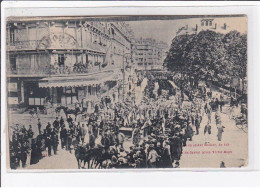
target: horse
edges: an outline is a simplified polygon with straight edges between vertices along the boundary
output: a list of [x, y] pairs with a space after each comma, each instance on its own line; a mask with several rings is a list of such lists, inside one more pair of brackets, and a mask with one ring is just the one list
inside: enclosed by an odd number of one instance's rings
[[88, 163], [88, 168], [102, 168], [104, 162], [107, 161], [111, 161], [113, 155], [117, 155], [117, 151], [115, 147], [114, 146], [110, 146], [108, 150], [105, 149], [104, 146], [99, 145], [99, 147], [95, 147], [91, 149], [88, 150], [86, 154], [87, 155], [85, 163]]
[[88, 144], [84, 146], [82, 146], [80, 145], [75, 148], [75, 156], [77, 160], [78, 165], [78, 169], [80, 169], [83, 161], [84, 163], [84, 168], [86, 163], [89, 159], [88, 160], [88, 155], [89, 145]]

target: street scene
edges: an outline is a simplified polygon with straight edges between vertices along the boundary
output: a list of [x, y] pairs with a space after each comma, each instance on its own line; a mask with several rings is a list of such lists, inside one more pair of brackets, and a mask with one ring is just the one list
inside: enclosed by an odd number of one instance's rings
[[120, 17], [116, 19], [79, 17], [74, 17], [15, 17], [7, 19], [7, 45], [8, 135], [8, 165], [11, 170], [20, 169], [133, 169], [156, 168], [240, 168], [248, 166], [248, 126], [247, 93], [247, 16], [213, 17], [195, 17], [182, 19], [160, 18], [133, 20], [129, 17]]

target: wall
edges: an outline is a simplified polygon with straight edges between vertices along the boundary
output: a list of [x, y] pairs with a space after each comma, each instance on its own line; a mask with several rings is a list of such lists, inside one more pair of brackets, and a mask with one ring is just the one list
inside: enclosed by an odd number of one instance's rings
[[49, 73], [50, 56], [46, 54], [25, 54], [21, 55], [17, 55], [16, 61], [17, 69], [17, 73], [20, 74], [44, 74]]

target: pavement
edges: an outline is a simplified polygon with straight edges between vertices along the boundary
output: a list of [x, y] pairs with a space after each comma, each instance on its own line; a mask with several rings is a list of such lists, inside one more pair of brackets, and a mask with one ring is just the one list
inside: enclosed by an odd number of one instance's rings
[[[208, 138], [204, 134], [204, 128], [208, 120], [206, 115], [203, 115], [201, 125], [199, 131], [199, 135], [193, 135], [193, 141], [187, 141], [187, 146], [183, 148], [183, 153], [180, 162], [180, 168], [219, 168], [221, 162], [225, 162], [225, 167], [230, 167], [228, 168], [247, 166], [248, 160], [248, 129], [242, 130], [237, 127], [235, 121], [230, 114], [230, 109], [229, 105], [225, 105], [220, 115], [223, 127], [225, 126], [221, 141], [218, 141], [217, 136], [217, 128], [215, 120], [215, 113], [213, 112], [211, 116], [211, 129], [212, 133], [209, 137], [209, 143], [205, 144], [206, 138]], [[212, 91], [212, 95], [219, 98], [221, 90], [216, 87], [211, 87]], [[234, 108], [233, 117], [237, 117], [240, 113], [240, 106]], [[195, 126], [193, 126], [194, 130], [195, 132]], [[224, 98], [228, 98], [226, 95]]]
[[[248, 153], [248, 134], [243, 131], [237, 127], [234, 120], [230, 119], [228, 115], [224, 113], [220, 113], [220, 115], [223, 126], [225, 126], [221, 141], [218, 141], [217, 136], [217, 128], [215, 120], [215, 113], [213, 113], [211, 117], [211, 135], [209, 135], [209, 140], [206, 139], [208, 135], [204, 135], [204, 128], [207, 123], [208, 118], [204, 114], [202, 121], [199, 131], [199, 135], [194, 135], [192, 141], [187, 141], [187, 146], [183, 148], [183, 153], [180, 162], [180, 168], [219, 168], [222, 161], [224, 162], [226, 167], [239, 167], [247, 165]], [[225, 110], [229, 107], [224, 107]], [[193, 126], [194, 130], [195, 132], [195, 126]], [[207, 141], [210, 143], [205, 143]]]

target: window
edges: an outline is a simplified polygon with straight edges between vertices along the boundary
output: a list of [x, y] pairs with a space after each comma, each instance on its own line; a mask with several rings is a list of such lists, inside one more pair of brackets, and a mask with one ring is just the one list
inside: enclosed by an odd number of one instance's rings
[[209, 26], [212, 26], [212, 21], [210, 21], [209, 24]]
[[16, 70], [16, 56], [10, 56], [9, 61], [10, 59], [10, 69], [14, 71]]
[[10, 28], [10, 43], [13, 44], [14, 44], [15, 40], [15, 29], [14, 28]]
[[206, 26], [208, 26], [208, 21], [206, 21]]
[[58, 54], [58, 65], [60, 66], [64, 66], [65, 58], [64, 54]]
[[88, 59], [88, 55], [86, 53], [86, 62], [87, 64], [89, 60]]
[[201, 22], [201, 26], [204, 26], [204, 22]]

